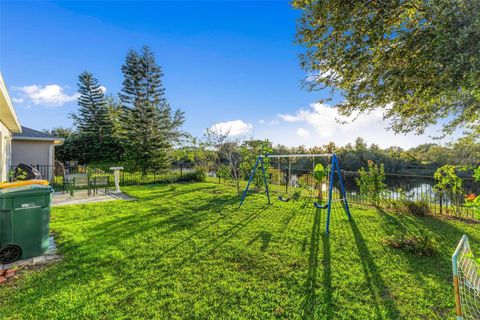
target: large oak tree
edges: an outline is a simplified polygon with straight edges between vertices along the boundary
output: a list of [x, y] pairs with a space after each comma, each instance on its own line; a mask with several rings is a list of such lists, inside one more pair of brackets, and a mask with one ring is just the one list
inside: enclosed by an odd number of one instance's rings
[[301, 56], [301, 64], [309, 74], [305, 82], [309, 89], [334, 88], [346, 98], [337, 106], [343, 115], [350, 115], [382, 108], [386, 119], [390, 120], [391, 128], [397, 132], [424, 132], [425, 128], [443, 119], [445, 134], [459, 127], [467, 127], [479, 133], [480, 109], [480, 0], [380, 0], [358, 1], [324, 0], [293, 0], [293, 6], [302, 10], [302, 15], [299, 21], [297, 38], [307, 49]]

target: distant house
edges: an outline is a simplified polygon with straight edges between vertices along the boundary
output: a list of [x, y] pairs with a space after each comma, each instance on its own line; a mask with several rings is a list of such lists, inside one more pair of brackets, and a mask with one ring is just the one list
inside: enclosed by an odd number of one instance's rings
[[8, 174], [11, 163], [11, 146], [12, 134], [20, 134], [22, 130], [17, 118], [15, 111], [12, 104], [1, 73], [0, 74], [0, 182], [8, 180]]
[[12, 157], [11, 164], [15, 166], [21, 163], [31, 165], [37, 168], [45, 179], [51, 180], [53, 177], [53, 171], [55, 163], [55, 147], [63, 144], [64, 140], [63, 138], [55, 137], [40, 131], [35, 130], [27, 127], [22, 126], [22, 132], [13, 134], [12, 145]]

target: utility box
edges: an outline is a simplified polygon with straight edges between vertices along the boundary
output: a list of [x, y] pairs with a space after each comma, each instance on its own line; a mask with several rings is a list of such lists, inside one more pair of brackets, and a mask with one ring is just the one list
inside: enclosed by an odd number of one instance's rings
[[11, 263], [19, 259], [25, 259], [42, 255], [48, 250], [49, 244], [49, 234], [50, 208], [53, 189], [49, 186], [36, 184], [10, 188], [0, 189], [0, 263]]

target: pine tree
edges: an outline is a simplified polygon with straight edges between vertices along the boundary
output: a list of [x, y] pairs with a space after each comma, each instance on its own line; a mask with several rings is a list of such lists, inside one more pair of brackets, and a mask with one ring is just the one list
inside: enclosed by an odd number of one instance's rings
[[122, 91], [120, 97], [124, 111], [122, 121], [123, 128], [122, 133], [125, 144], [128, 160], [144, 169], [166, 169], [170, 164], [170, 154], [172, 145], [179, 136], [179, 128], [183, 121], [183, 113], [177, 110], [174, 116], [171, 115], [171, 109], [165, 98], [165, 91], [162, 81], [163, 74], [160, 66], [156, 63], [154, 55], [150, 48], [145, 45], [139, 53], [133, 50], [128, 51], [125, 63], [122, 67], [124, 78]]
[[89, 72], [86, 71], [79, 75], [78, 90], [79, 95], [78, 102], [79, 108], [77, 114], [71, 114], [77, 129], [78, 138], [80, 141], [79, 145], [85, 150], [78, 150], [83, 153], [86, 162], [111, 162], [119, 160], [119, 144], [113, 135], [113, 122], [109, 114], [104, 92], [97, 79]]

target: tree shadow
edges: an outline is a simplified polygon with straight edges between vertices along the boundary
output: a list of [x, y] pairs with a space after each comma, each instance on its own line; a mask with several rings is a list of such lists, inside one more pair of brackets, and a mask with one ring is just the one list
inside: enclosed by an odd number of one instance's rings
[[384, 306], [386, 313], [388, 319], [400, 319], [400, 314], [382, 277], [366, 244], [365, 240], [360, 231], [353, 216], [349, 221], [360, 258], [367, 286], [374, 301], [373, 306], [374, 307], [375, 319], [384, 319], [382, 311], [380, 309], [380, 305]]
[[282, 220], [282, 225], [280, 229], [280, 233], [284, 233], [286, 231], [289, 226], [291, 222], [301, 211], [301, 209], [303, 209], [307, 208], [307, 202], [309, 201], [303, 198], [303, 200], [294, 201], [289, 203], [290, 208], [287, 214]]
[[[151, 230], [155, 230], [157, 236], [167, 235], [173, 232], [186, 230], [191, 231], [190, 235], [171, 248], [167, 249], [165, 253], [171, 251], [195, 236], [224, 220], [231, 216], [227, 214], [220, 214], [214, 208], [225, 208], [222, 213], [232, 212], [236, 209], [230, 206], [238, 201], [234, 196], [224, 196], [222, 197], [217, 197], [203, 201], [201, 207], [191, 203], [187, 205], [178, 213], [171, 215], [165, 215], [166, 208], [162, 207], [155, 207], [145, 212], [140, 212], [133, 214], [122, 215], [112, 219], [96, 224], [91, 227], [91, 234], [93, 239], [102, 239], [102, 247], [108, 250], [110, 246], [118, 246], [119, 241], [137, 236], [142, 233], [146, 234]], [[92, 241], [92, 239], [86, 239], [85, 242]]]
[[[135, 196], [135, 192], [130, 192], [134, 195], [131, 196], [140, 200], [149, 201], [168, 198], [171, 197], [181, 196], [186, 194], [190, 194], [198, 191], [202, 192], [217, 193], [216, 189], [220, 193], [224, 194], [226, 192], [223, 190], [219, 190], [219, 185], [214, 185], [198, 186], [193, 189], [188, 188], [184, 190], [179, 190], [178, 185], [169, 186], [166, 184], [151, 184], [150, 187], [155, 188], [152, 192], [157, 191], [152, 195], [139, 196]], [[157, 189], [162, 186], [164, 190]], [[162, 194], [157, 194], [160, 190]], [[145, 186], [141, 186], [147, 190]], [[187, 184], [184, 185], [188, 186]]]
[[[197, 262], [202, 256], [207, 255], [212, 253], [227, 242], [234, 237], [243, 229], [261, 215], [261, 213], [270, 208], [270, 205], [264, 205], [263, 207], [259, 208], [248, 215], [240, 221], [236, 223], [223, 232], [219, 235], [214, 238], [205, 246], [191, 255], [185, 258], [180, 261], [179, 265], [183, 265], [188, 262], [193, 263]], [[264, 244], [269, 245], [266, 241]], [[270, 237], [267, 241], [270, 242]], [[267, 237], [265, 234], [265, 240]]]

